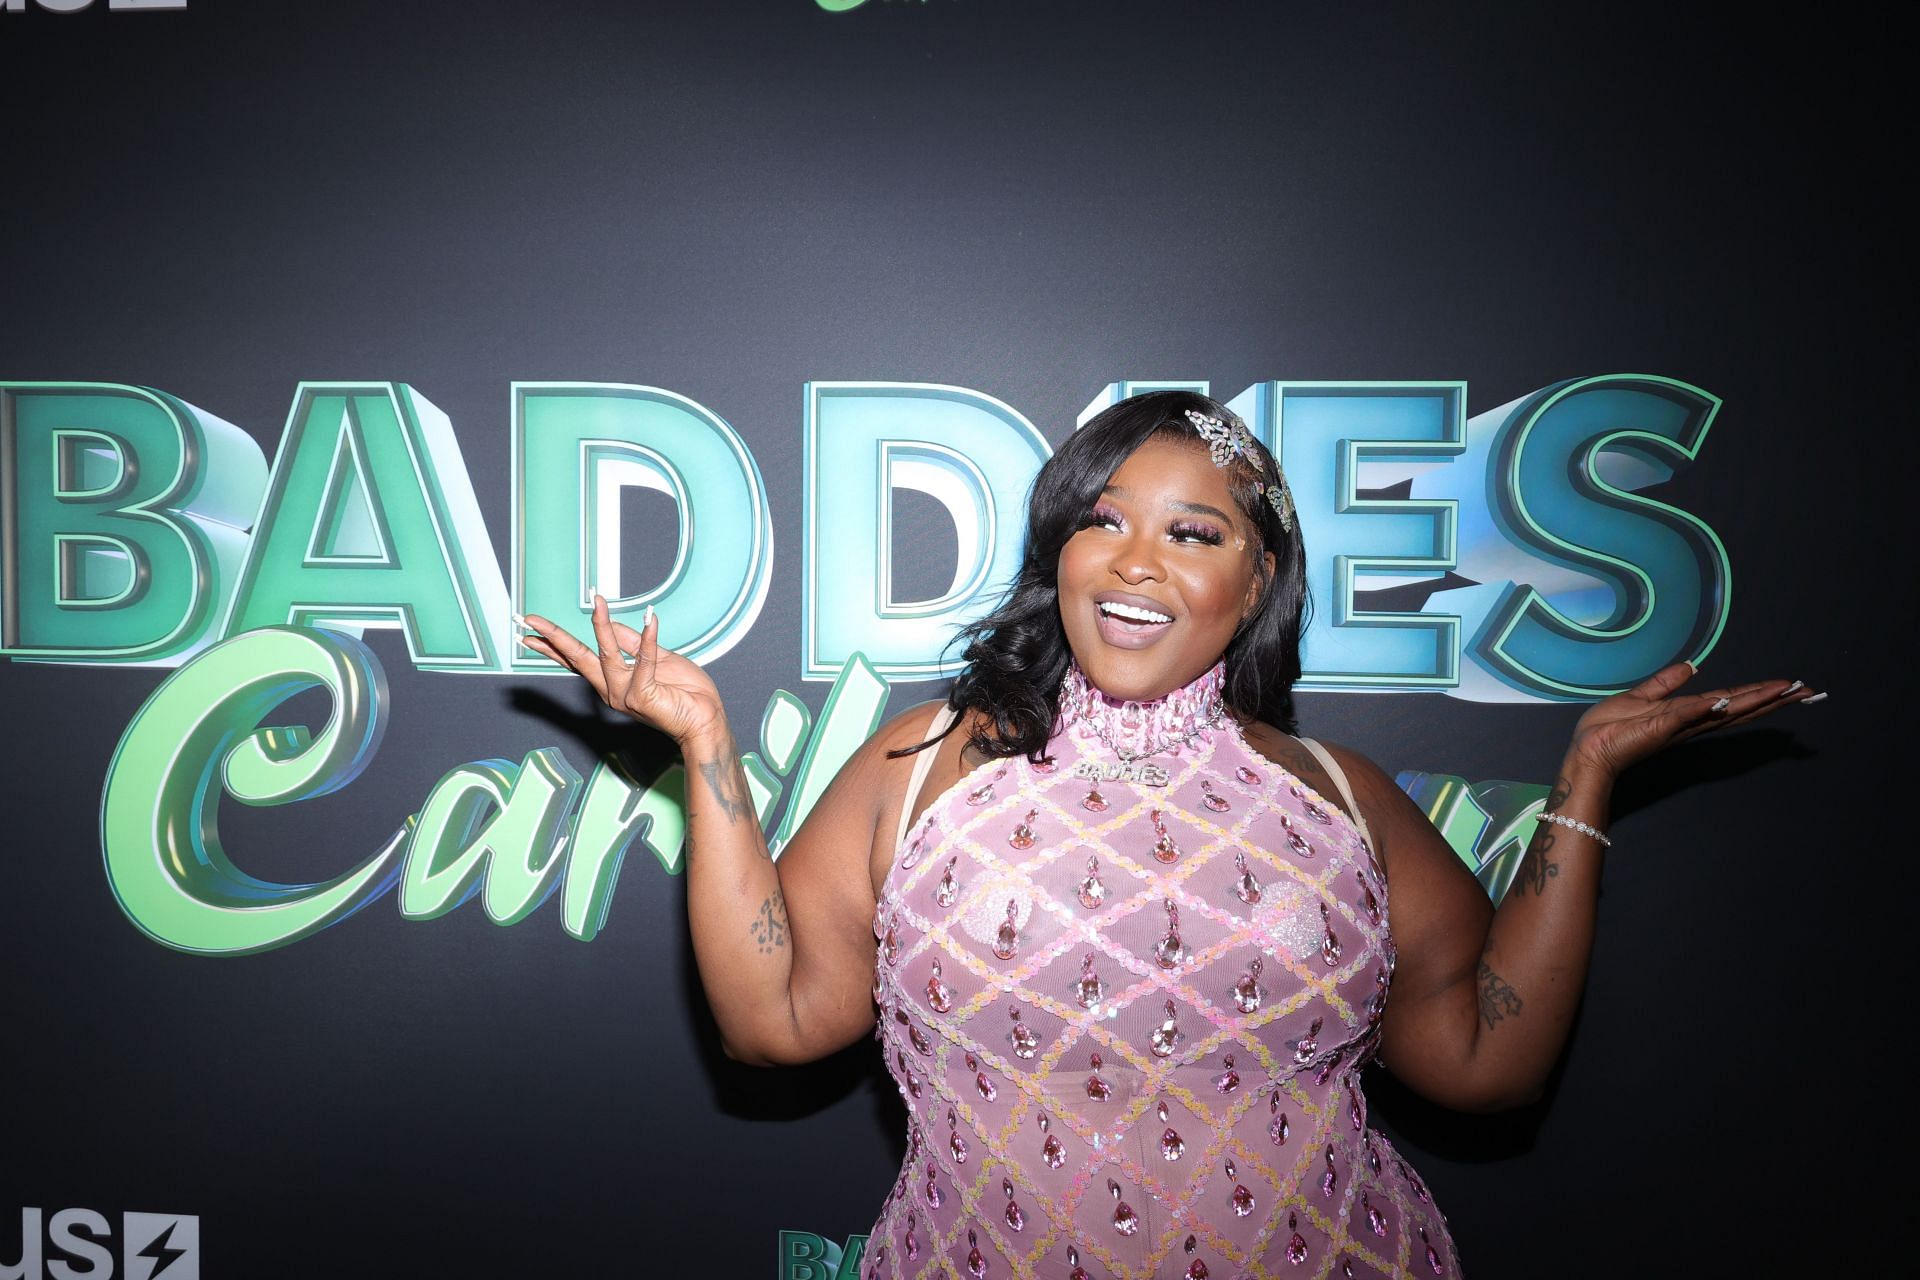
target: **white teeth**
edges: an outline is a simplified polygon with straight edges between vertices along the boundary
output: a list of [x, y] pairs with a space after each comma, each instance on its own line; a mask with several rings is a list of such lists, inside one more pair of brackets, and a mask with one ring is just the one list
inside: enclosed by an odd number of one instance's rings
[[1172, 622], [1171, 616], [1119, 602], [1103, 602], [1099, 607], [1103, 612], [1133, 622], [1156, 624]]

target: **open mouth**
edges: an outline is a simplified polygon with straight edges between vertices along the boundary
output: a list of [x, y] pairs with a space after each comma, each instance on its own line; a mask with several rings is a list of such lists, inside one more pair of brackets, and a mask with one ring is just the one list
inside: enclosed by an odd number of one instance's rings
[[1172, 616], [1152, 610], [1118, 602], [1104, 602], [1097, 607], [1103, 616], [1131, 626], [1142, 626], [1163, 625], [1172, 621]]
[[1143, 604], [1128, 601], [1104, 600], [1096, 602], [1097, 629], [1103, 641], [1118, 648], [1136, 649], [1151, 645], [1168, 632], [1174, 620], [1170, 614]]

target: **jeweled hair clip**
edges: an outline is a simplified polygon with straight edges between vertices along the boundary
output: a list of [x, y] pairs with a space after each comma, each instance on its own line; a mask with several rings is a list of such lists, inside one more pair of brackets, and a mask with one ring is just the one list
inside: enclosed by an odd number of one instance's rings
[[[1210, 459], [1217, 467], [1225, 468], [1240, 457], [1250, 452], [1256, 440], [1243, 424], [1237, 421], [1229, 423], [1216, 416], [1189, 409], [1185, 415], [1208, 446]], [[1294, 505], [1289, 487], [1282, 471], [1278, 485], [1269, 486], [1262, 480], [1255, 480], [1255, 493], [1266, 500], [1274, 511], [1283, 531], [1290, 533], [1293, 527]]]

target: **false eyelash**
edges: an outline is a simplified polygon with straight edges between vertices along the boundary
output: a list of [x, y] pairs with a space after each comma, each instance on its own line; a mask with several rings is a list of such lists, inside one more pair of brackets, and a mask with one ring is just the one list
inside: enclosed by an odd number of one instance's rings
[[1182, 522], [1172, 526], [1170, 532], [1172, 536], [1191, 538], [1204, 544], [1217, 546], [1224, 544], [1224, 535], [1218, 530], [1210, 526], [1186, 523]]
[[1085, 529], [1107, 524], [1118, 526], [1124, 524], [1119, 514], [1110, 508], [1103, 505], [1096, 505], [1088, 510], [1078, 522], [1077, 529]]

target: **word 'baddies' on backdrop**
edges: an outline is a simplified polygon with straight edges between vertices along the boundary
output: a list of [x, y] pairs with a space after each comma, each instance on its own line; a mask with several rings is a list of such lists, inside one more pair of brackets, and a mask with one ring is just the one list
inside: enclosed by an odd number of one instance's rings
[[[495, 924], [514, 925], [558, 892], [565, 931], [589, 941], [602, 929], [625, 852], [643, 846], [670, 875], [681, 868], [685, 778], [678, 763], [642, 780], [609, 756], [584, 780], [556, 747], [455, 766], [377, 851], [332, 881], [275, 885], [240, 871], [220, 846], [219, 799], [280, 806], [341, 790], [370, 763], [387, 722], [385, 678], [360, 632], [398, 628], [417, 667], [437, 671], [531, 674], [555, 669], [512, 648], [511, 610], [579, 619], [592, 584], [621, 583], [621, 503], [633, 488], [661, 494], [677, 514], [670, 566], [648, 587], [615, 592], [617, 615], [658, 608], [665, 642], [705, 662], [735, 646], [761, 613], [771, 574], [774, 536], [761, 469], [734, 428], [706, 407], [657, 387], [520, 382], [512, 390], [511, 590], [494, 554], [450, 422], [404, 384], [302, 384], [272, 466], [238, 428], [161, 391], [104, 383], [0, 383], [0, 651], [25, 662], [178, 666], [132, 718], [109, 767], [99, 815], [108, 881], [124, 913], [155, 942], [198, 954], [243, 955], [280, 947], [339, 922], [392, 890], [405, 919], [432, 920], [477, 897]], [[1670, 378], [1616, 376], [1567, 381], [1467, 421], [1462, 383], [1259, 383], [1231, 402], [1286, 465], [1312, 551], [1309, 580], [1321, 608], [1305, 642], [1308, 687], [1432, 690], [1503, 701], [1595, 698], [1713, 645], [1728, 611], [1728, 560], [1710, 528], [1642, 493], [1697, 456], [1718, 401]], [[802, 675], [834, 682], [817, 721], [801, 698], [777, 690], [742, 765], [776, 852], [884, 713], [888, 680], [938, 676], [951, 629], [989, 607], [1016, 566], [1027, 489], [1049, 446], [1018, 411], [975, 390], [902, 383], [810, 383], [804, 418]], [[1546, 788], [1413, 773], [1399, 778], [1497, 901], [1510, 880]], [[895, 502], [903, 489], [931, 498], [950, 523], [955, 567], [948, 587], [927, 599], [894, 597]], [[276, 708], [306, 689], [325, 689], [334, 709], [322, 728], [268, 722]], [[1124, 396], [1167, 383], [1118, 382], [1093, 399], [1080, 421]], [[1428, 588], [1418, 607], [1381, 608], [1384, 595]]]
[[[595, 583], [608, 587], [615, 616], [636, 620], [649, 604], [662, 615], [662, 642], [707, 663], [739, 644], [761, 614], [774, 564], [773, 524], [761, 470], [743, 438], [712, 409], [658, 387], [517, 382], [511, 389], [511, 570], [503, 575], [449, 420], [404, 383], [302, 383], [271, 468], [248, 435], [166, 392], [108, 383], [0, 383], [5, 610], [0, 613], [0, 654], [37, 662], [174, 666], [218, 640], [271, 624], [398, 628], [422, 670], [530, 674], [558, 669], [513, 645], [511, 612], [578, 619]], [[1566, 381], [1467, 420], [1464, 383], [1257, 383], [1230, 402], [1286, 467], [1307, 539], [1314, 614], [1304, 642], [1304, 689], [1433, 689], [1480, 701], [1588, 700], [1616, 692], [1676, 658], [1700, 659], [1720, 635], [1730, 605], [1728, 556], [1700, 519], [1641, 493], [1696, 459], [1719, 401], [1671, 378], [1611, 376]], [[979, 391], [921, 383], [808, 383], [803, 421], [802, 678], [832, 681], [856, 651], [889, 680], [940, 677], [953, 629], [988, 609], [1018, 565], [1028, 485], [1051, 449], [1019, 411]], [[952, 582], [932, 598], [895, 599], [895, 498], [907, 489], [933, 499], [951, 524]], [[666, 495], [678, 519], [650, 536], [675, 540], [668, 568], [655, 583], [621, 590], [621, 496], [635, 487]], [[1108, 386], [1081, 417], [1144, 388], [1206, 384], [1122, 382]], [[1373, 604], [1445, 580], [1413, 608]]]

